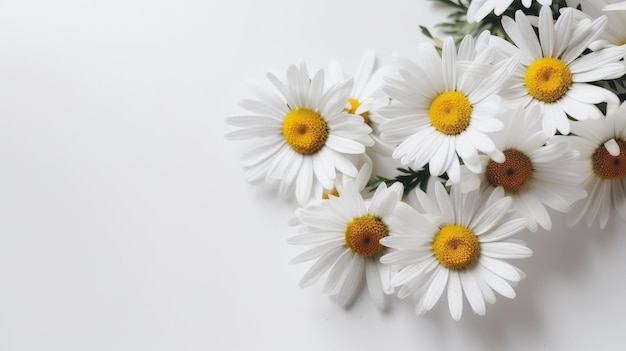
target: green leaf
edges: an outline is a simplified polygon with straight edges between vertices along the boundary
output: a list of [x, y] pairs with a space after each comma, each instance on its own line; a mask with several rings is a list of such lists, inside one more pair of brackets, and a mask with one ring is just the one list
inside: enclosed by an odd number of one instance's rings
[[388, 187], [394, 183], [399, 182], [404, 186], [404, 196], [414, 189], [419, 186], [425, 192], [430, 176], [427, 167], [419, 170], [414, 170], [410, 168], [396, 168], [400, 173], [394, 178], [387, 178], [379, 176], [375, 177], [368, 182], [367, 187], [371, 193], [382, 183], [386, 183]]

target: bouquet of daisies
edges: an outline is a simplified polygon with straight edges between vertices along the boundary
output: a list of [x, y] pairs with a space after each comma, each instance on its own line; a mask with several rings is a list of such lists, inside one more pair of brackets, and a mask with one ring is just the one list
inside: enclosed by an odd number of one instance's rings
[[432, 40], [421, 44], [416, 57], [396, 56], [394, 62], [379, 66], [374, 51], [366, 54], [350, 76], [334, 63], [312, 75], [303, 62], [287, 68], [284, 78], [268, 73], [269, 87], [257, 89], [255, 99], [242, 100], [241, 105], [250, 114], [226, 118], [229, 124], [239, 128], [226, 136], [230, 140], [253, 140], [252, 150], [243, 157], [246, 180], [274, 184], [282, 197], [295, 199], [294, 234], [287, 243], [307, 247], [292, 262], [311, 262], [299, 285], [306, 287], [325, 277], [323, 291], [343, 306], [349, 306], [360, 289], [367, 289], [373, 302], [383, 310], [390, 296], [414, 299], [416, 313], [422, 314], [433, 308], [445, 292], [452, 318], [461, 319], [464, 295], [474, 313], [484, 316], [487, 303], [494, 303], [497, 294], [514, 299], [514, 287], [525, 274], [508, 261], [530, 257], [533, 251], [514, 236], [523, 231], [551, 230], [551, 211], [565, 213], [567, 225], [605, 226], [613, 211], [626, 219], [626, 67], [626, 2], [613, 0], [434, 0], [452, 11], [446, 22], [438, 25], [443, 38], [434, 37], [426, 27], [421, 30]]

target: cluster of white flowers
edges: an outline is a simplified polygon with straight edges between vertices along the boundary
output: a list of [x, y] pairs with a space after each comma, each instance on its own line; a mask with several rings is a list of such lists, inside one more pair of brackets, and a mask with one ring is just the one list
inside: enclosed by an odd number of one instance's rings
[[[246, 180], [276, 184], [281, 195], [296, 199], [299, 206], [291, 223], [298, 231], [287, 243], [309, 247], [291, 262], [315, 261], [299, 283], [304, 288], [327, 276], [323, 291], [343, 306], [349, 306], [360, 289], [366, 286], [375, 305], [385, 309], [388, 296], [413, 297], [418, 315], [432, 309], [445, 290], [452, 318], [461, 319], [464, 295], [475, 314], [485, 315], [485, 302], [495, 303], [497, 293], [508, 298], [516, 297], [513, 288], [525, 275], [507, 260], [528, 258], [533, 254], [524, 242], [511, 237], [523, 231], [551, 230], [551, 211], [566, 213], [569, 226], [584, 220], [589, 227], [597, 220], [603, 229], [614, 211], [626, 220], [626, 105], [618, 95], [597, 82], [622, 79], [625, 74], [626, 2], [606, 0], [571, 1], [556, 10], [551, 0], [523, 1], [511, 13], [512, 0], [474, 0], [468, 5], [468, 22], [479, 22], [489, 14], [515, 13], [500, 19], [506, 38], [484, 32], [476, 38], [468, 35], [458, 42], [447, 36], [439, 46], [422, 42], [415, 58], [396, 56], [395, 61], [379, 68], [374, 52], [367, 53], [351, 77], [335, 66], [310, 75], [305, 63], [288, 67], [284, 80], [272, 74], [266, 75], [273, 89], [258, 89], [257, 99], [241, 101], [249, 115], [227, 117], [227, 123], [240, 128], [226, 135], [230, 140], [252, 140], [254, 147], [243, 159]], [[400, 177], [380, 182], [372, 194], [367, 188], [387, 158], [411, 170], [402, 182]], [[541, 6], [537, 17], [524, 13], [525, 8]], [[429, 174], [429, 180], [411, 178], [420, 172]]]

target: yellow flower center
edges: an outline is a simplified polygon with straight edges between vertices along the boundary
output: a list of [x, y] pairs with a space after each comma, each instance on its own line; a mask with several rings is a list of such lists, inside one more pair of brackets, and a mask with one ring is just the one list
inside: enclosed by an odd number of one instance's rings
[[317, 152], [324, 146], [329, 134], [328, 127], [326, 122], [319, 113], [308, 109], [294, 109], [288, 113], [283, 122], [282, 129], [285, 140], [290, 147], [297, 152], [304, 155], [311, 155]]
[[331, 189], [333, 190], [324, 190], [322, 195], [322, 199], [327, 200], [328, 200], [330, 195], [334, 196], [339, 197], [339, 193], [337, 189], [335, 188]]
[[473, 108], [468, 98], [460, 92], [454, 91], [448, 91], [437, 96], [432, 102], [429, 108], [429, 115], [432, 125], [440, 132], [447, 135], [457, 135], [463, 132], [470, 124]]
[[441, 229], [435, 237], [432, 247], [435, 256], [442, 266], [452, 270], [462, 270], [470, 267], [476, 263], [480, 255], [481, 250], [479, 240], [473, 231], [465, 226], [457, 225], [447, 225]]
[[[349, 98], [350, 109], [347, 108], [343, 111], [352, 114], [356, 114], [356, 112], [360, 106], [362, 104], [357, 99], [353, 98]], [[369, 122], [369, 111], [368, 113], [367, 111], [360, 114], [366, 124], [370, 123]]]
[[593, 171], [598, 177], [611, 180], [618, 179], [626, 176], [626, 144], [624, 140], [620, 140], [616, 142], [619, 145], [620, 151], [619, 155], [613, 156], [607, 151], [604, 145], [598, 147], [592, 156]]
[[524, 78], [526, 87], [530, 95], [536, 99], [544, 102], [551, 103], [557, 101], [565, 95], [571, 87], [573, 76], [569, 68], [564, 62], [559, 59], [551, 57], [544, 57], [537, 60], [530, 65], [526, 71]]
[[486, 177], [489, 183], [495, 187], [502, 186], [506, 192], [516, 192], [523, 186], [524, 186], [531, 177], [533, 173], [533, 167], [531, 161], [527, 155], [515, 149], [509, 149], [504, 151], [505, 161], [502, 163], [498, 163], [492, 160], [489, 161], [486, 168]]
[[368, 215], [357, 217], [348, 223], [345, 232], [345, 242], [350, 249], [359, 255], [367, 257], [378, 253], [384, 248], [379, 240], [389, 235], [388, 227], [383, 223], [381, 219], [368, 214]]

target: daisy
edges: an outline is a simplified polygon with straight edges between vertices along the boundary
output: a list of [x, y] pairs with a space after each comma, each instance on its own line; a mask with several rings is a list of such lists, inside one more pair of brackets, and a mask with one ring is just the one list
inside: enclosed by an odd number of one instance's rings
[[[461, 43], [457, 53], [452, 37], [445, 39], [440, 57], [433, 45], [423, 43], [419, 48], [419, 62], [399, 57], [398, 75], [386, 77], [386, 89], [392, 100], [390, 106], [380, 109], [380, 114], [387, 119], [380, 127], [382, 140], [397, 145], [392, 156], [403, 164], [421, 170], [428, 162], [430, 175], [439, 176], [445, 172], [453, 182], [458, 182], [460, 174], [459, 156], [471, 171], [476, 172], [480, 171], [479, 150], [496, 158], [503, 157], [487, 134], [502, 129], [503, 125], [496, 117], [501, 107], [498, 90], [518, 62], [515, 57], [490, 65], [494, 52], [493, 48], [488, 47], [478, 53], [473, 37], [467, 35]], [[478, 73], [474, 66], [485, 68]]]
[[605, 28], [607, 19], [603, 16], [593, 20], [574, 21], [574, 9], [564, 9], [555, 24], [550, 7], [544, 5], [540, 11], [538, 26], [539, 40], [526, 15], [520, 11], [516, 12], [515, 21], [508, 17], [502, 19], [503, 28], [515, 44], [520, 50], [521, 58], [520, 65], [507, 84], [510, 88], [502, 92], [503, 97], [516, 104], [521, 104], [526, 107], [539, 106], [544, 133], [549, 136], [556, 134], [557, 130], [564, 135], [570, 133], [570, 124], [568, 116], [576, 120], [595, 119], [602, 117], [602, 113], [595, 105], [604, 102], [614, 106], [620, 103], [617, 96], [609, 90], [586, 83], [607, 79], [617, 78], [626, 73], [626, 67], [618, 62], [624, 56], [621, 50], [606, 49], [581, 56], [587, 47], [599, 37]]
[[610, 214], [614, 208], [622, 218], [626, 219], [626, 117], [626, 104], [622, 103], [618, 110], [608, 113], [606, 117], [601, 119], [573, 123], [572, 128], [573, 135], [556, 138], [554, 142], [564, 142], [568, 147], [579, 151], [584, 162], [577, 171], [585, 177], [584, 185], [588, 193], [587, 197], [576, 202], [568, 213], [567, 222], [571, 227], [586, 217], [586, 223], [589, 228], [597, 217], [600, 227], [604, 228], [608, 222]]
[[[483, 171], [478, 175], [483, 193], [497, 187], [502, 187], [506, 195], [512, 197], [512, 209], [521, 217], [528, 219], [528, 229], [535, 232], [539, 224], [544, 230], [550, 230], [552, 225], [548, 208], [565, 213], [573, 202], [586, 197], [586, 192], [581, 184], [583, 177], [578, 171], [580, 167], [579, 153], [563, 144], [546, 145], [548, 138], [541, 129], [540, 121], [536, 118], [537, 108], [526, 110], [522, 107], [518, 107], [504, 117], [506, 127], [502, 132], [492, 135], [496, 146], [503, 151], [505, 158], [504, 162], [499, 163], [486, 156], [481, 156]], [[472, 175], [469, 171], [467, 177], [463, 177], [462, 182], [472, 182]]]
[[376, 174], [381, 174], [387, 169], [394, 170], [402, 164], [391, 165], [387, 167], [393, 151], [393, 147], [381, 140], [379, 126], [385, 119], [377, 112], [383, 107], [389, 104], [390, 98], [382, 89], [384, 83], [383, 76], [391, 72], [392, 67], [388, 65], [379, 65], [375, 51], [369, 51], [364, 54], [355, 71], [353, 76], [346, 75], [340, 65], [336, 62], [331, 62], [326, 69], [327, 82], [332, 85], [352, 77], [354, 83], [349, 95], [349, 99], [346, 103], [345, 111], [361, 116], [366, 124], [371, 127], [373, 131], [371, 135], [375, 142], [374, 146], [367, 148], [366, 153], [373, 160], [376, 167]]
[[592, 19], [607, 16], [607, 24], [606, 28], [602, 33], [597, 40], [590, 44], [590, 49], [595, 51], [616, 46], [622, 48], [622, 52], [626, 52], [626, 24], [626, 12], [620, 11], [606, 11], [605, 9], [609, 4], [618, 2], [615, 0], [595, 0], [591, 1], [585, 1], [581, 3], [581, 7], [582, 11], [574, 11], [579, 19]]
[[510, 197], [504, 197], [502, 188], [496, 188], [490, 193], [480, 193], [478, 189], [467, 193], [462, 193], [457, 186], [453, 186], [449, 195], [441, 183], [435, 183], [434, 192], [430, 196], [418, 189], [416, 193], [424, 215], [417, 213], [411, 216], [412, 224], [410, 233], [387, 236], [381, 240], [384, 245], [396, 250], [381, 257], [381, 263], [400, 266], [400, 270], [392, 280], [392, 286], [399, 286], [398, 298], [413, 296], [416, 301], [416, 313], [421, 315], [433, 308], [446, 288], [450, 313], [455, 320], [459, 320], [462, 314], [464, 293], [473, 311], [480, 316], [486, 313], [485, 301], [493, 304], [496, 299], [494, 291], [508, 298], [515, 298], [515, 293], [512, 286], [524, 277], [523, 272], [503, 260], [529, 258], [533, 252], [522, 242], [508, 238], [526, 228], [527, 219], [511, 216], [509, 211], [512, 201]]
[[[358, 65], [353, 76], [351, 77], [354, 82], [347, 101], [345, 109], [352, 114], [360, 115], [366, 124], [371, 125], [370, 115], [389, 103], [389, 98], [382, 90], [383, 83], [382, 76], [390, 69], [386, 66], [381, 68], [377, 66], [377, 58], [375, 52], [369, 51], [364, 54]], [[328, 65], [326, 72], [329, 84], [335, 84], [346, 80], [347, 78], [342, 69], [336, 61]]]
[[307, 287], [316, 282], [322, 274], [329, 272], [323, 292], [336, 298], [338, 303], [345, 307], [351, 303], [365, 281], [373, 302], [382, 310], [385, 306], [385, 295], [393, 293], [393, 289], [390, 284], [391, 271], [390, 266], [384, 265], [379, 260], [386, 250], [379, 240], [397, 232], [402, 232], [411, 227], [411, 220], [402, 216], [410, 206], [400, 201], [402, 194], [402, 186], [398, 182], [388, 188], [383, 182], [377, 189], [370, 201], [365, 201], [356, 187], [346, 187], [339, 197], [332, 196], [326, 201], [315, 202], [296, 211], [296, 216], [300, 234], [288, 239], [288, 243], [298, 245], [313, 245], [313, 247], [293, 259], [290, 263], [299, 263], [315, 259], [316, 261], [304, 275], [300, 282], [300, 287]]
[[278, 79], [275, 75], [268, 73], [267, 77], [276, 90], [273, 95], [259, 89], [260, 101], [250, 100], [242, 100], [242, 107], [250, 111], [251, 115], [231, 117], [227, 118], [227, 123], [243, 129], [227, 134], [227, 138], [233, 140], [255, 140], [254, 148], [242, 161], [249, 169], [245, 176], [246, 180], [253, 181], [264, 177], [267, 183], [279, 182], [281, 195], [287, 196], [294, 193], [298, 203], [302, 205], [311, 199], [321, 197], [324, 188], [332, 189], [338, 172], [353, 177], [357, 175], [357, 169], [348, 156], [363, 154], [367, 146], [373, 145], [370, 127], [364, 123], [362, 117], [343, 111], [350, 89], [351, 81], [342, 82], [324, 91], [324, 72], [320, 70], [310, 79], [306, 65], [302, 63], [299, 67], [292, 65], [288, 68], [285, 83]]
[[[468, 7], [467, 20], [469, 23], [478, 22], [485, 18], [492, 10], [496, 16], [500, 16], [503, 12], [507, 10], [514, 0], [473, 0]], [[537, 0], [535, 1], [543, 5], [551, 5], [553, 0]], [[533, 0], [522, 0], [523, 7], [529, 8]]]

